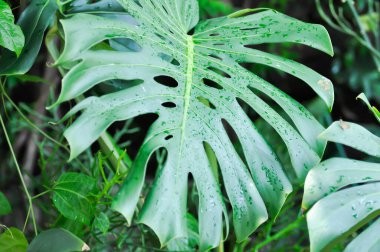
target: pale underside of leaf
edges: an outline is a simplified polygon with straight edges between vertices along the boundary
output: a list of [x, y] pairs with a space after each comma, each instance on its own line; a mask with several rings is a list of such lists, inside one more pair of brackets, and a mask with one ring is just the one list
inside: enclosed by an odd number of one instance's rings
[[[287, 146], [295, 170], [300, 179], [304, 178], [308, 170], [318, 163], [325, 147], [325, 140], [316, 140], [323, 128], [303, 106], [274, 86], [242, 67], [240, 63], [257, 63], [282, 70], [303, 80], [331, 107], [333, 102], [333, 88], [331, 82], [312, 70], [295, 62], [245, 47], [257, 44], [289, 42], [301, 43], [332, 54], [331, 45], [326, 31], [321, 26], [303, 23], [273, 11], [267, 11], [239, 18], [220, 18], [198, 24], [198, 1], [125, 1], [119, 2], [135, 20], [131, 22], [130, 15], [102, 16], [78, 14], [69, 19], [61, 21], [65, 34], [65, 47], [56, 64], [71, 69], [63, 80], [61, 94], [54, 106], [77, 97], [101, 82], [114, 79], [133, 80], [142, 80], [142, 83], [117, 92], [98, 97], [89, 97], [75, 106], [66, 117], [83, 112], [66, 131], [65, 136], [71, 146], [71, 160], [90, 146], [112, 123], [145, 114], [154, 113], [159, 116], [150, 128], [121, 191], [114, 200], [113, 208], [122, 213], [130, 223], [144, 183], [147, 164], [153, 153], [160, 148], [165, 148], [168, 152], [166, 163], [157, 173], [154, 183], [137, 218], [154, 230], [163, 245], [174, 238], [187, 236], [186, 209], [188, 182], [190, 174], [194, 179], [199, 195], [198, 215], [201, 251], [217, 246], [222, 238], [223, 217], [228, 226], [227, 213], [220, 186], [213, 172], [204, 148], [204, 142], [210, 145], [217, 158], [225, 189], [233, 210], [233, 222], [238, 241], [242, 241], [269, 217], [275, 218], [291, 189], [291, 185], [283, 171], [278, 159], [239, 104], [237, 98], [247, 104], [276, 130]], [[93, 46], [103, 41], [127, 38], [133, 41], [135, 50], [92, 50]], [[247, 165], [238, 155], [224, 127], [224, 123], [228, 123], [236, 133], [242, 145]], [[292, 122], [287, 121], [263, 99], [263, 95], [273, 100], [286, 112]], [[155, 80], [159, 76], [169, 76], [178, 83], [178, 87], [169, 87]], [[218, 85], [213, 87], [206, 84], [206, 79]], [[187, 34], [195, 26], [194, 36]]]

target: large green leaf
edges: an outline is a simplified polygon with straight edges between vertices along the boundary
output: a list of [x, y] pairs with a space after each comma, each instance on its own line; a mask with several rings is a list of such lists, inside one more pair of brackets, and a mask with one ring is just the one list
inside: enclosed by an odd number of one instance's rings
[[[257, 63], [281, 70], [305, 81], [331, 108], [333, 101], [333, 88], [330, 81], [309, 68], [293, 61], [250, 48], [258, 44], [292, 42], [308, 45], [332, 55], [332, 49], [328, 34], [322, 26], [304, 23], [272, 10], [255, 13], [251, 10], [235, 13], [230, 16], [199, 22], [197, 0], [155, 1], [140, 1], [124, 0], [119, 2], [129, 12], [93, 15], [81, 13], [61, 21], [65, 36], [65, 46], [56, 64], [69, 69], [63, 80], [61, 93], [54, 106], [79, 96], [101, 82], [116, 79], [128, 80], [129, 85], [123, 90], [98, 97], [89, 97], [78, 104], [67, 114], [66, 118], [82, 111], [80, 115], [64, 134], [71, 146], [71, 160], [91, 145], [112, 123], [145, 114], [154, 113], [160, 115], [151, 127], [141, 147], [125, 183], [113, 203], [113, 208], [121, 213], [131, 222], [144, 182], [147, 164], [152, 154], [161, 147], [168, 150], [167, 162], [158, 172], [154, 183], [137, 218], [139, 222], [145, 223], [154, 230], [163, 245], [174, 238], [187, 237], [186, 205], [189, 174], [193, 177], [200, 195], [198, 213], [201, 250], [217, 246], [222, 238], [223, 217], [228, 220], [226, 208], [219, 183], [212, 170], [203, 143], [209, 144], [218, 159], [224, 187], [233, 210], [233, 223], [238, 241], [242, 241], [270, 217], [274, 219], [291, 190], [291, 186], [276, 156], [245, 113], [238, 101], [247, 104], [276, 130], [287, 146], [291, 160], [298, 177], [302, 180], [308, 171], [320, 161], [326, 142], [317, 138], [323, 128], [305, 108], [286, 94], [239, 64], [244, 63]], [[246, 163], [239, 156], [225, 130], [227, 123], [233, 128], [241, 143]], [[284, 118], [264, 100], [263, 96], [272, 100], [286, 112], [291, 122]], [[109, 43], [110, 50], [94, 46], [102, 42]]]
[[[311, 207], [307, 214], [307, 218], [312, 251], [319, 251], [330, 248], [338, 241], [357, 231], [359, 228], [368, 223], [378, 216], [380, 212], [380, 182], [380, 163], [373, 163], [341, 158], [332, 158], [321, 163], [311, 170], [306, 178], [305, 187], [305, 192], [303, 200], [303, 208], [306, 210]], [[340, 121], [334, 123], [324, 132], [321, 135], [324, 139], [344, 144], [380, 158], [380, 138], [372, 134], [364, 128], [354, 123]], [[375, 222], [361, 234], [352, 241], [345, 251], [380, 251], [379, 235], [378, 237], [379, 224]], [[360, 247], [360, 250], [354, 249]]]
[[11, 9], [5, 1], [0, 0], [0, 45], [6, 48], [11, 51], [15, 52], [17, 57], [19, 56], [24, 45], [24, 41], [25, 39], [21, 29], [19, 26], [14, 24], [14, 17]]
[[71, 172], [67, 172], [62, 174], [55, 184], [53, 188], [54, 189], [53, 200], [54, 204], [60, 212], [64, 216], [69, 219], [75, 220], [89, 225], [94, 215], [94, 203], [91, 198], [91, 194], [95, 193], [96, 187], [96, 180], [93, 178], [83, 174], [75, 173]]
[[17, 23], [21, 28], [25, 36], [25, 45], [19, 57], [18, 58], [13, 54], [9, 52], [5, 52], [0, 59], [0, 75], [14, 75], [27, 73], [36, 59], [41, 46], [45, 31], [54, 17], [55, 12], [58, 8], [55, 0], [32, 0], [27, 8], [22, 13]]
[[80, 239], [73, 234], [66, 230], [61, 228], [57, 229], [50, 229], [42, 232], [35, 238], [33, 240], [28, 248], [27, 252], [62, 252], [83, 251], [88, 251], [90, 250], [89, 246]]

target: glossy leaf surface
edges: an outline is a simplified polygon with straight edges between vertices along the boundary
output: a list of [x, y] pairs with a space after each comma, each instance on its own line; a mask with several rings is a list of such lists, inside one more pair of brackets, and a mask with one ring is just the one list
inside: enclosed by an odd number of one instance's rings
[[[222, 238], [223, 217], [228, 220], [226, 208], [219, 183], [215, 177], [203, 144], [208, 143], [217, 157], [223, 184], [233, 210], [233, 223], [238, 241], [242, 241], [269, 217], [274, 219], [291, 190], [291, 185], [283, 171], [278, 159], [241, 107], [241, 103], [246, 103], [278, 132], [286, 145], [297, 175], [302, 180], [310, 168], [318, 163], [325, 147], [325, 140], [316, 140], [323, 128], [303, 106], [277, 88], [241, 66], [242, 63], [256, 63], [278, 69], [301, 79], [315, 91], [331, 109], [333, 101], [333, 88], [330, 81], [307, 67], [287, 59], [251, 48], [258, 44], [292, 42], [307, 45], [331, 54], [332, 50], [328, 34], [322, 26], [304, 23], [271, 10], [255, 13], [251, 10], [236, 13], [229, 16], [199, 22], [198, 1], [132, 1], [124, 0], [118, 2], [129, 12], [97, 15], [80, 13], [61, 21], [65, 36], [64, 49], [56, 64], [70, 70], [63, 80], [61, 93], [54, 106], [79, 96], [103, 81], [118, 79], [130, 81], [125, 89], [99, 97], [89, 97], [78, 104], [67, 114], [66, 118], [82, 111], [80, 115], [64, 134], [71, 147], [71, 159], [77, 156], [92, 144], [112, 123], [145, 114], [154, 113], [159, 116], [150, 128], [123, 187], [113, 202], [113, 208], [121, 213], [131, 222], [144, 182], [147, 164], [152, 154], [161, 147], [169, 152], [164, 167], [158, 171], [155, 181], [136, 219], [154, 229], [163, 245], [175, 238], [187, 237], [186, 203], [189, 174], [193, 176], [200, 195], [198, 212], [200, 248], [204, 250], [217, 246]], [[246, 163], [237, 153], [225, 129], [225, 125], [230, 125], [236, 133], [242, 145]], [[292, 122], [286, 120], [262, 98], [263, 94], [278, 104], [287, 114]], [[109, 49], [93, 47], [102, 42], [109, 43]]]

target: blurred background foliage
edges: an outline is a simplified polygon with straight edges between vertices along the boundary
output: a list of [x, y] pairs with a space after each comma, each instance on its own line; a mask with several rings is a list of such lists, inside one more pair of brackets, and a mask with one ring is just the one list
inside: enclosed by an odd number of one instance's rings
[[[177, 240], [170, 243], [167, 248], [159, 249], [158, 239], [145, 227], [136, 223], [126, 226], [124, 218], [109, 209], [111, 200], [127, 171], [119, 173], [112, 167], [123, 169], [123, 161], [129, 165], [146, 133], [146, 128], [155, 118], [141, 117], [114, 125], [109, 133], [113, 136], [113, 143], [117, 143], [120, 156], [119, 160], [110, 160], [109, 143], [100, 141], [71, 163], [67, 163], [69, 153], [62, 135], [65, 125], [50, 123], [58, 121], [70, 106], [48, 111], [44, 108], [55, 100], [56, 90], [61, 77], [58, 70], [49, 66], [54, 60], [49, 54], [44, 44], [29, 74], [1, 79], [1, 115], [6, 122], [7, 131], [28, 188], [33, 196], [34, 212], [38, 227], [45, 229], [59, 227], [65, 228], [85, 241], [93, 251], [162, 251], [195, 250], [197, 245], [197, 234], [190, 231], [198, 229], [193, 217], [189, 215], [189, 230], [191, 235], [189, 241]], [[342, 119], [363, 124], [375, 134], [380, 136], [380, 129], [376, 126], [376, 122], [364, 104], [355, 98], [363, 91], [374, 106], [380, 106], [380, 74], [379, 1], [363, 0], [351, 1], [315, 0], [270, 0], [266, 1], [236, 0], [199, 0], [202, 18], [210, 18], [229, 14], [237, 9], [248, 8], [272, 8], [303, 21], [322, 24], [328, 29], [334, 46], [335, 56], [331, 58], [310, 48], [285, 44], [265, 46], [266, 51], [296, 60], [310, 67], [333, 81], [335, 88], [336, 101], [331, 115], [314, 93], [296, 78], [256, 65], [245, 66], [255, 73], [273, 83], [302, 103], [326, 126], [336, 120]], [[254, 119], [257, 126], [274, 148], [294, 182], [295, 190], [289, 198], [277, 220], [266, 223], [248, 240], [239, 245], [235, 243], [233, 235], [223, 244], [226, 251], [309, 251], [309, 245], [306, 224], [300, 208], [302, 196], [302, 185], [296, 185], [285, 146], [281, 142], [280, 137], [256, 115], [251, 113], [250, 117]], [[7, 211], [0, 209], [0, 226], [13, 226], [22, 230], [29, 241], [34, 233], [28, 204], [19, 181], [16, 168], [3, 133], [0, 133], [0, 200], [5, 197], [10, 203]], [[86, 210], [89, 218], [83, 223], [71, 220], [58, 203], [52, 203], [59, 191], [65, 172], [83, 174], [82, 181], [95, 184], [85, 190], [79, 183], [73, 184], [86, 198], [86, 202], [76, 215]], [[338, 145], [329, 145], [326, 157], [335, 155], [366, 159], [362, 154]], [[8, 1], [17, 19], [29, 1]], [[100, 4], [97, 1], [78, 0], [72, 4], [71, 11], [78, 11], [82, 8], [88, 8], [88, 4]], [[195, 188], [190, 188], [192, 200], [189, 204], [189, 210], [194, 213], [197, 195]], [[165, 151], [160, 151], [150, 165], [161, 165], [164, 161]], [[334, 249], [341, 252], [342, 244]], [[111, 83], [115, 87], [123, 83]], [[82, 206], [81, 200], [77, 198], [78, 204]], [[50, 26], [54, 28], [54, 19]], [[237, 150], [239, 145], [236, 139]]]

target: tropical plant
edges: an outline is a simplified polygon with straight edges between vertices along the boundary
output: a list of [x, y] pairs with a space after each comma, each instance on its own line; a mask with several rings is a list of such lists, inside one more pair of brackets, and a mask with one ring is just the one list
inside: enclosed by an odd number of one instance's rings
[[[380, 247], [379, 235], [380, 225], [379, 219], [380, 201], [379, 195], [380, 189], [380, 163], [343, 158], [332, 158], [322, 162], [310, 171], [305, 181], [305, 192], [302, 205], [304, 211], [308, 211], [307, 216], [311, 247], [311, 251], [327, 251], [349, 236], [355, 234], [353, 239], [343, 251], [378, 251]], [[375, 157], [380, 157], [380, 139], [358, 124], [338, 120], [319, 136], [325, 140], [346, 145]], [[369, 106], [379, 120], [377, 108]], [[367, 102], [364, 95], [359, 96]]]
[[[330, 109], [333, 103], [333, 87], [329, 80], [307, 67], [293, 61], [251, 48], [260, 44], [290, 42], [307, 45], [332, 55], [332, 49], [328, 34], [322, 26], [304, 23], [272, 10], [242, 10], [228, 16], [199, 22], [199, 9], [197, 1], [132, 1], [122, 0], [118, 2], [127, 12], [98, 12], [91, 10], [92, 14], [79, 13], [61, 20], [65, 42], [64, 49], [54, 65], [68, 71], [62, 82], [62, 88], [59, 98], [50, 108], [81, 96], [99, 83], [111, 80], [124, 80], [125, 85], [123, 90], [99, 96], [90, 96], [81, 101], [66, 114], [64, 120], [80, 112], [80, 116], [67, 129], [64, 134], [70, 145], [72, 160], [91, 145], [112, 123], [125, 120], [144, 114], [152, 113], [160, 115], [150, 128], [123, 186], [113, 202], [113, 209], [123, 214], [130, 224], [140, 198], [148, 161], [154, 152], [163, 148], [168, 152], [165, 163], [157, 172], [155, 181], [137, 215], [138, 221], [152, 227], [163, 246], [174, 238], [187, 236], [186, 204], [189, 175], [194, 179], [199, 195], [198, 219], [201, 251], [217, 246], [223, 238], [223, 217], [228, 230], [228, 216], [226, 203], [230, 204], [233, 212], [232, 219], [237, 240], [241, 242], [269, 217], [275, 218], [292, 188], [276, 156], [240, 106], [246, 104], [275, 129], [286, 145], [295, 171], [301, 181], [312, 167], [318, 164], [324, 151], [326, 141], [317, 139], [323, 128], [305, 108], [286, 94], [244, 68], [242, 63], [256, 63], [278, 69], [301, 79], [321, 97]], [[227, 125], [233, 128], [241, 143], [245, 155], [239, 156], [226, 131]], [[288, 120], [283, 117], [264, 100], [274, 100], [287, 115]], [[223, 199], [221, 181], [229, 199]], [[217, 158], [219, 164], [212, 163], [213, 155]]]

